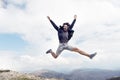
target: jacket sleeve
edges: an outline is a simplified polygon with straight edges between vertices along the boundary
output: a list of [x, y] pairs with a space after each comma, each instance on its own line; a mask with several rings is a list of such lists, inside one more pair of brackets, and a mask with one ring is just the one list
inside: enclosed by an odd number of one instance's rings
[[50, 21], [54, 28], [58, 31], [59, 28], [57, 26], [51, 19]]
[[69, 28], [70, 29], [72, 29], [76, 21], [76, 20], [75, 18]]

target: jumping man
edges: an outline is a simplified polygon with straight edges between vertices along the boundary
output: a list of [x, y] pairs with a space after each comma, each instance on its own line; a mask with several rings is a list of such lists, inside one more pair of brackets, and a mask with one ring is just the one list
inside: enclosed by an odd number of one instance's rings
[[77, 15], [74, 15], [74, 19], [72, 23], [70, 24], [67, 22], [62, 24], [64, 25], [59, 27], [49, 18], [51, 17], [47, 16], [48, 19], [56, 30], [57, 30], [58, 33], [59, 45], [57, 49], [56, 53], [51, 50], [53, 49], [49, 49], [46, 53], [46, 54], [51, 53], [51, 55], [55, 58], [56, 58], [60, 55], [63, 50], [67, 50], [76, 52], [82, 55], [89, 57], [91, 60], [97, 53], [96, 52], [92, 54], [89, 54], [81, 50], [76, 47], [75, 47], [68, 45], [69, 40], [70, 40], [73, 35], [74, 31], [72, 29], [76, 21]]

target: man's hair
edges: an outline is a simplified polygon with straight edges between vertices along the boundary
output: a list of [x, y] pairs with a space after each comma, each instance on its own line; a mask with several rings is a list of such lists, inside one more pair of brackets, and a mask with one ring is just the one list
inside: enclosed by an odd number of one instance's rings
[[71, 25], [67, 22], [65, 23], [63, 23], [62, 27], [60, 24], [60, 28], [63, 29], [63, 26], [66, 25], [69, 27]]
[[69, 26], [71, 25], [67, 22], [62, 24], [64, 25], [62, 26], [66, 25]]

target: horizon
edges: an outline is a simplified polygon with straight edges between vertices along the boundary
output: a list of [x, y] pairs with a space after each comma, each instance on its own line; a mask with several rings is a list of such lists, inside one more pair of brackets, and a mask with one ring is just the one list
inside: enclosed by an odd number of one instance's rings
[[[107, 69], [93, 68], [75, 68], [77, 69], [67, 70], [62, 70], [48, 69], [41, 69], [35, 70], [31, 71], [33, 70], [25, 71], [27, 70], [22, 71], [18, 71], [16, 72], [29, 73], [41, 71], [52, 71], [60, 73], [70, 73], [74, 71], [82, 70], [85, 71], [90, 71], [88, 70], [93, 71], [97, 71], [95, 70], [100, 71], [115, 71], [119, 72], [120, 70], [120, 69]], [[13, 69], [12, 71], [14, 71]]]

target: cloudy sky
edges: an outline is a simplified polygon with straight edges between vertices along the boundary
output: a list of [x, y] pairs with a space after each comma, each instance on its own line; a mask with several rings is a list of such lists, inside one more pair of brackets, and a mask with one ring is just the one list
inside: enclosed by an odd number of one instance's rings
[[[68, 70], [78, 69], [85, 68], [97, 68], [101, 69], [120, 70], [120, 15], [120, 0], [0, 0], [0, 69], [10, 69], [18, 71], [33, 71], [43, 69], [47, 69], [59, 71]], [[74, 27], [75, 32], [73, 37], [70, 41], [69, 44], [73, 46], [75, 46], [89, 53], [90, 54], [94, 52], [98, 53], [96, 57], [94, 59], [90, 60], [90, 59], [86, 57], [73, 52], [68, 51], [64, 51], [57, 59], [52, 58], [52, 56], [48, 54], [45, 54], [46, 50], [50, 49], [50, 48], [55, 51], [57, 48], [59, 43], [58, 42], [57, 33], [52, 26], [46, 17], [46, 16], [50, 16], [51, 18], [58, 26], [65, 22], [69, 22], [71, 23], [74, 18], [75, 13], [77, 16], [77, 20]]]

